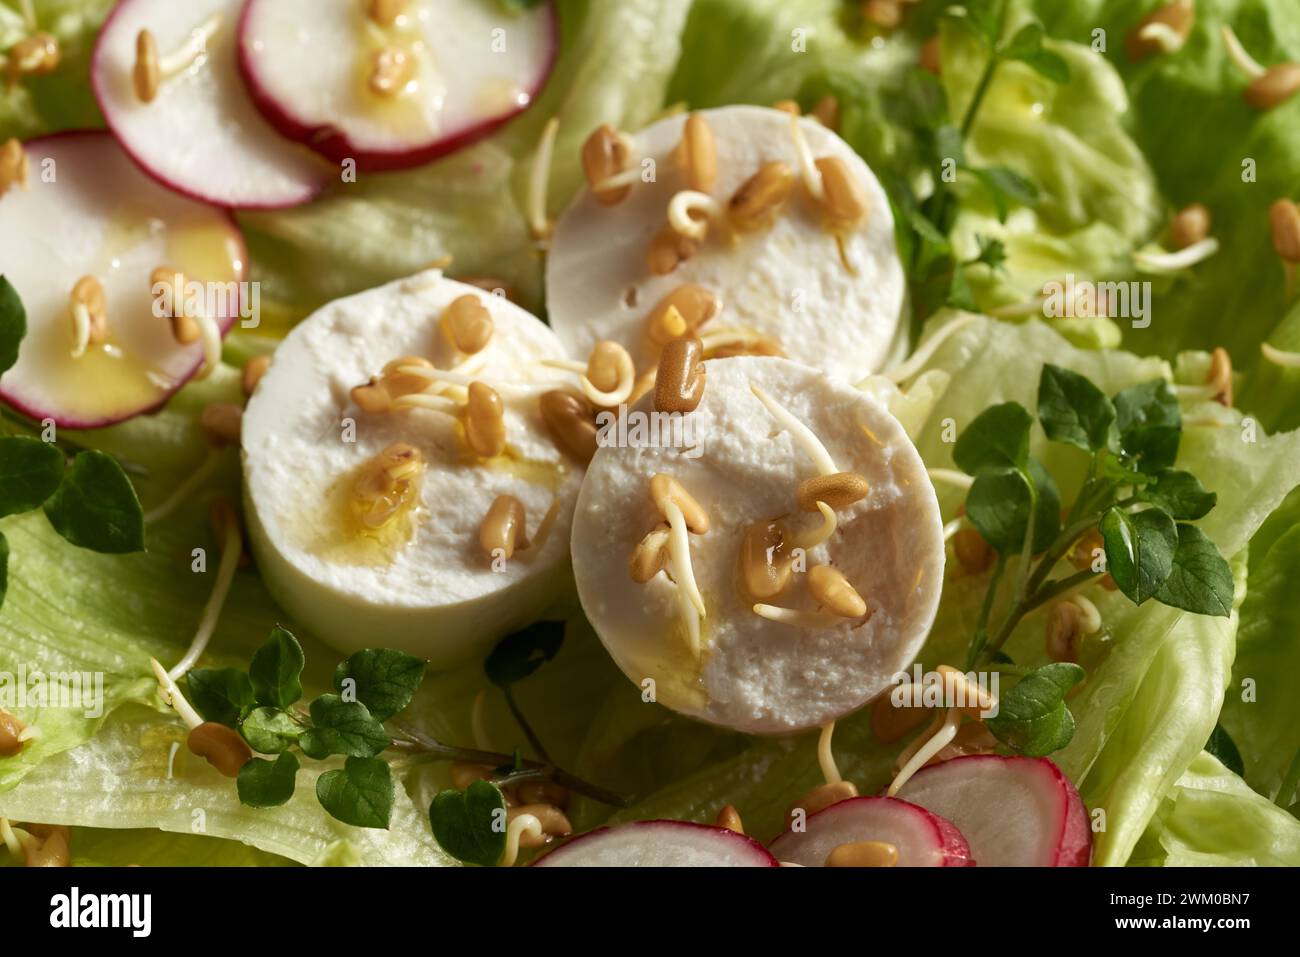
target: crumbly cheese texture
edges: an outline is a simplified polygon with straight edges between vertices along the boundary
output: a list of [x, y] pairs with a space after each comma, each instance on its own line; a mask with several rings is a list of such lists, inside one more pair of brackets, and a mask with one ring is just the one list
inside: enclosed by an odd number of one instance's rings
[[[418, 354], [448, 369], [457, 359], [437, 323], [448, 304], [462, 295], [475, 294], [488, 308], [496, 329], [474, 378], [492, 384], [554, 383], [557, 373], [538, 364], [542, 358], [562, 358], [563, 350], [546, 325], [505, 299], [447, 279], [434, 270], [331, 303], [298, 325], [281, 345], [244, 414], [243, 439], [246, 509], [254, 551], [265, 578], [279, 602], [330, 644], [344, 651], [380, 644], [422, 655], [436, 664], [451, 664], [487, 647], [499, 636], [530, 621], [565, 592], [567, 537], [583, 468], [555, 448], [540, 417], [536, 397], [505, 398], [507, 453], [490, 461], [476, 459], [464, 443], [458, 418], [422, 409], [370, 414], [357, 407], [349, 393], [397, 357]], [[358, 537], [348, 518], [349, 491], [360, 466], [395, 442], [410, 443], [423, 454], [427, 466], [407, 532], [393, 539]], [[530, 539], [557, 495], [561, 506], [551, 534], [540, 548], [526, 549], [495, 569], [478, 544], [478, 529], [493, 500], [506, 493], [525, 506]]]
[[[652, 439], [631, 447], [602, 447], [592, 461], [578, 501], [572, 543], [574, 570], [583, 609], [618, 665], [638, 685], [653, 678], [657, 701], [684, 714], [751, 733], [779, 733], [814, 727], [857, 709], [885, 688], [893, 674], [911, 663], [924, 641], [938, 606], [944, 566], [944, 548], [938, 503], [921, 458], [896, 419], [870, 397], [805, 366], [779, 358], [739, 357], [707, 361], [704, 400], [692, 414], [695, 449], [655, 447]], [[838, 528], [829, 540], [807, 552], [807, 566], [829, 563], [843, 573], [868, 604], [870, 615], [814, 630], [760, 618], [738, 584], [737, 555], [748, 525], [784, 516], [792, 530], [816, 526], [822, 517], [800, 511], [794, 495], [798, 482], [817, 474], [809, 455], [775, 420], [750, 389], [755, 383], [814, 431], [842, 471], [858, 472], [871, 484], [866, 498], [838, 512]], [[627, 565], [635, 545], [661, 520], [648, 491], [654, 473], [672, 474], [710, 515], [710, 531], [690, 537], [692, 564], [706, 607], [700, 658], [690, 654], [674, 584], [663, 571], [643, 585], [632, 581]], [[817, 609], [803, 574], [796, 573], [787, 589], [769, 604], [811, 612]], [[650, 408], [647, 398], [634, 411]]]
[[[686, 118], [675, 115], [631, 136], [633, 165], [652, 159], [655, 182], [637, 182], [619, 206], [603, 206], [585, 189], [557, 222], [547, 266], [548, 313], [558, 336], [573, 353], [585, 356], [597, 341], [608, 338], [626, 346], [642, 366], [647, 359], [643, 337], [647, 314], [664, 295], [687, 282], [701, 285], [719, 297], [723, 305], [704, 332], [742, 326], [778, 340], [786, 356], [851, 380], [879, 369], [900, 341], [905, 287], [887, 196], [872, 172], [842, 139], [811, 119], [799, 120], [814, 158], [833, 156], [842, 159], [866, 193], [869, 209], [865, 222], [843, 237], [845, 257], [852, 271], [841, 261], [834, 236], [824, 228], [821, 211], [798, 183], [784, 211], [768, 229], [739, 234], [732, 244], [715, 225], [697, 253], [664, 277], [650, 273], [645, 250], [666, 221], [669, 200], [688, 185], [676, 156]], [[714, 133], [719, 175], [709, 194], [724, 206], [764, 162], [781, 160], [798, 174], [800, 167], [788, 113], [760, 107], [734, 106], [699, 112]]]

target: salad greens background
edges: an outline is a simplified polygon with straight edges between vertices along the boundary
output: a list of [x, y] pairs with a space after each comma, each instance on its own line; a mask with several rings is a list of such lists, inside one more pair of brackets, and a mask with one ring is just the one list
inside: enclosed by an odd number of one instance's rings
[[[1259, 342], [1300, 351], [1300, 303], [1289, 310], [1267, 230], [1267, 206], [1300, 183], [1300, 97], [1262, 116], [1248, 109], [1217, 34], [1226, 22], [1261, 62], [1300, 61], [1300, 23], [1291, 0], [1198, 0], [1196, 27], [1182, 52], [1129, 64], [1122, 39], [1156, 0], [1010, 0], [1011, 26], [1040, 19], [1070, 78], [1059, 85], [1019, 62], [1001, 66], [965, 145], [965, 167], [1007, 167], [1036, 186], [1038, 200], [1002, 211], [979, 175], [958, 175], [959, 211], [951, 233], [954, 258], [973, 259], [984, 236], [1005, 244], [1002, 268], [969, 268], [970, 303], [982, 311], [1020, 302], [1066, 271], [1091, 280], [1135, 279], [1133, 252], [1158, 241], [1171, 211], [1193, 201], [1209, 206], [1223, 251], [1189, 273], [1155, 281], [1150, 328], [1099, 320], [975, 321], [943, 344], [905, 396], [881, 380], [866, 384], [894, 408], [932, 467], [952, 467], [944, 420], [963, 426], [975, 412], [1005, 400], [1029, 405], [1044, 361], [1084, 373], [1107, 393], [1164, 375], [1199, 385], [1209, 360], [1196, 350], [1225, 345], [1242, 377], [1237, 411], [1206, 402], [1188, 404], [1178, 467], [1192, 470], [1220, 500], [1200, 525], [1232, 563], [1237, 589], [1231, 618], [1208, 618], [1091, 591], [1106, 621], [1104, 655], [1071, 705], [1079, 725], [1072, 743], [1056, 757], [1103, 822], [1094, 854], [1097, 864], [1300, 864], [1300, 821], [1272, 802], [1300, 743], [1300, 621], [1292, 586], [1300, 555], [1300, 432], [1299, 372], [1260, 363]], [[904, 30], [869, 39], [838, 0], [561, 0], [562, 54], [549, 86], [532, 109], [495, 136], [422, 170], [366, 177], [303, 209], [240, 216], [263, 293], [263, 328], [231, 337], [222, 374], [187, 388], [161, 413], [76, 439], [147, 467], [135, 483], [147, 508], [204, 460], [197, 410], [238, 395], [236, 366], [321, 304], [453, 255], [452, 273], [494, 275], [540, 312], [542, 263], [526, 232], [522, 188], [541, 127], [552, 114], [561, 120], [549, 200], [558, 213], [581, 184], [577, 146], [601, 121], [636, 130], [677, 102], [692, 108], [797, 97], [806, 109], [827, 91], [840, 98], [842, 135], [871, 163], [896, 202], [903, 253], [915, 248], [908, 204], [932, 188], [945, 125], [963, 114], [983, 68], [976, 38], [941, 15], [947, 2], [909, 4]], [[38, 715], [42, 735], [18, 757], [0, 760], [0, 815], [75, 825], [73, 855], [79, 863], [203, 863], [448, 864], [421, 811], [447, 782], [444, 768], [408, 767], [388, 832], [349, 827], [320, 812], [309, 776], [282, 808], [243, 808], [229, 782], [181, 746], [182, 728], [159, 704], [147, 659], [174, 660], [188, 641], [211, 581], [190, 571], [190, 549], [215, 547], [203, 508], [193, 507], [148, 532], [147, 553], [110, 557], [68, 547], [38, 514], [3, 521], [12, 552], [8, 597], [0, 622], [0, 670], [105, 671], [104, 714], [52, 709]], [[788, 805], [819, 780], [814, 735], [760, 740], [695, 724], [649, 704], [617, 670], [575, 608], [560, 656], [514, 689], [558, 763], [638, 799], [616, 818], [659, 816], [711, 819], [722, 803], [736, 804], [753, 834], [776, 834]], [[85, 77], [90, 44], [112, 0], [37, 0], [41, 26], [60, 37], [66, 66], [0, 94], [0, 139], [100, 123]], [[406, 717], [442, 739], [475, 740], [470, 713], [485, 687], [484, 743], [507, 751], [520, 737], [503, 699], [475, 664], [429, 676]], [[239, 572], [205, 666], [243, 663], [281, 616], [253, 571]], [[866, 791], [886, 784], [896, 749], [874, 741], [865, 712], [841, 722], [834, 743], [843, 771]], [[953, 575], [922, 663], [929, 667], [961, 656], [983, 588]], [[1034, 447], [1067, 495], [1080, 480], [1080, 456], [1035, 434]], [[1042, 614], [1020, 625], [1007, 648], [1018, 664], [1042, 664]], [[1240, 748], [1245, 776], [1235, 775], [1203, 749], [1219, 720]], [[307, 649], [309, 694], [328, 690], [331, 654], [297, 630]], [[914, 68], [918, 45], [942, 31], [943, 85]], [[0, 49], [23, 34], [15, 4], [0, 0]], [[609, 818], [607, 807], [579, 800], [572, 817], [580, 829]], [[215, 488], [238, 495], [238, 453], [230, 453]], [[927, 335], [954, 315], [926, 319], [925, 289], [916, 289], [918, 333]], [[1255, 181], [1242, 182], [1242, 161], [1254, 161]], [[793, 31], [804, 31], [805, 51], [792, 50]], [[946, 515], [959, 503], [941, 488]]]

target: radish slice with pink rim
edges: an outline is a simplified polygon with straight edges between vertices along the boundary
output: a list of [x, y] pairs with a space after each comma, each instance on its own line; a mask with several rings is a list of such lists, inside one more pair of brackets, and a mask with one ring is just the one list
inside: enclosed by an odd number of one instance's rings
[[897, 796], [949, 819], [967, 839], [972, 855], [980, 866], [1040, 866], [1071, 867], [1088, 866], [1091, 850], [1091, 831], [1088, 813], [1075, 787], [1054, 763], [1045, 758], [1007, 757], [992, 755], [973, 755], [955, 758], [920, 770], [903, 787]]
[[808, 817], [802, 830], [788, 830], [770, 843], [770, 850], [780, 861], [811, 867], [823, 867], [830, 853], [842, 845], [870, 841], [892, 844], [898, 851], [898, 867], [961, 867], [974, 866], [968, 843], [958, 829], [949, 821], [914, 804], [888, 797], [858, 797], [841, 801]]
[[[225, 304], [211, 315], [223, 335], [240, 313], [239, 283], [244, 279], [247, 257], [242, 238], [227, 210], [197, 203], [167, 190], [142, 174], [107, 132], [89, 131], [58, 134], [25, 144], [30, 172], [26, 188], [14, 185], [0, 199], [0, 272], [13, 284], [26, 308], [28, 329], [15, 366], [0, 376], [0, 399], [35, 420], [49, 418], [64, 428], [83, 429], [104, 426], [159, 407], [201, 368], [205, 360], [202, 341], [181, 345], [173, 338], [170, 320], [154, 314], [152, 271], [168, 265], [191, 281], [221, 292]], [[93, 276], [103, 289], [108, 323], [107, 339], [75, 358], [70, 302], [73, 287], [85, 276]]]
[[[282, 208], [305, 203], [321, 192], [335, 173], [310, 151], [281, 137], [258, 113], [239, 78], [235, 46], [242, 0], [120, 0], [100, 31], [90, 71], [94, 93], [110, 129], [141, 168], [173, 190], [203, 202], [240, 209]], [[164, 75], [151, 102], [141, 102], [134, 83], [138, 34], [146, 29], [154, 35]]]
[[560, 867], [776, 867], [779, 863], [761, 844], [746, 836], [721, 827], [671, 820], [650, 820], [597, 829], [575, 837], [537, 860], [533, 866]]
[[[553, 67], [559, 41], [556, 15], [551, 2], [512, 15], [486, 0], [421, 0], [368, 4], [353, 0], [249, 0], [240, 21], [238, 52], [240, 69], [258, 109], [283, 135], [304, 143], [337, 163], [352, 159], [361, 170], [395, 170], [420, 165], [462, 147], [487, 134], [527, 107], [540, 91]], [[386, 7], [389, 15], [367, 12]]]

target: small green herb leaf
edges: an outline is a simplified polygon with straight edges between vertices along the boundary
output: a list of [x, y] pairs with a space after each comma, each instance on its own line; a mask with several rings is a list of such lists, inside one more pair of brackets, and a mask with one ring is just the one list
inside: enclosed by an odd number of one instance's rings
[[0, 608], [2, 608], [4, 603], [7, 590], [8, 574], [8, 562], [10, 551], [8, 541], [2, 532], [0, 532]]
[[367, 649], [355, 653], [337, 666], [334, 676], [334, 686], [345, 701], [358, 701], [364, 704], [374, 718], [380, 721], [386, 720], [405, 708], [422, 683], [425, 671], [425, 661], [401, 652], [384, 649]]
[[201, 716], [208, 720], [234, 728], [243, 716], [254, 704], [253, 688], [247, 674], [235, 668], [220, 669], [193, 669], [186, 675], [187, 697]]
[[1049, 473], [1035, 459], [1028, 459], [1025, 471], [1009, 468], [991, 472], [986, 471], [977, 476], [967, 496], [966, 509], [969, 520], [994, 549], [1004, 554], [1019, 553], [1024, 547], [1027, 523], [1032, 501], [1029, 482], [1033, 480], [1037, 500], [1033, 544], [1034, 552], [1042, 551], [1050, 544], [1060, 529], [1060, 504], [1059, 493]]
[[1161, 603], [1197, 614], [1227, 618], [1231, 614], [1234, 592], [1234, 583], [1230, 568], [1211, 539], [1197, 526], [1179, 522], [1177, 526], [1177, 545], [1170, 574], [1153, 595]]
[[133, 486], [116, 460], [104, 452], [93, 450], [79, 453], [58, 488], [45, 504], [44, 511], [54, 529], [73, 545], [104, 553], [115, 554], [144, 550], [144, 531], [143, 512]]
[[1041, 75], [1057, 83], [1067, 83], [1070, 78], [1070, 70], [1067, 62], [1059, 55], [1043, 47], [1044, 33], [1042, 25], [1036, 22], [1028, 24], [1019, 30], [1005, 46], [1001, 53], [1003, 60], [1024, 62]]
[[1218, 759], [1224, 766], [1237, 775], [1244, 775], [1245, 771], [1243, 759], [1237, 746], [1229, 734], [1221, 725], [1217, 723], [1205, 746], [1205, 750]]
[[485, 866], [495, 866], [504, 854], [506, 842], [506, 803], [501, 789], [491, 782], [479, 780], [472, 783], [465, 791], [445, 790], [436, 795], [430, 806], [429, 815], [432, 832], [441, 847], [459, 861]]
[[499, 686], [506, 686], [524, 679], [555, 657], [564, 641], [565, 625], [564, 621], [542, 621], [534, 623], [519, 631], [507, 636], [498, 643], [484, 663], [484, 670], [490, 681]]
[[240, 770], [237, 777], [237, 786], [240, 802], [247, 806], [263, 808], [281, 806], [292, 797], [296, 786], [296, 774], [300, 766], [297, 757], [291, 753], [282, 753], [274, 761], [256, 758], [250, 759]]
[[268, 639], [252, 656], [249, 671], [255, 698], [258, 703], [281, 709], [286, 708], [301, 698], [303, 691], [300, 678], [305, 662], [303, 650], [294, 636], [284, 628], [276, 625]]
[[956, 126], [946, 123], [934, 129], [934, 147], [937, 157], [943, 160], [951, 160], [959, 166], [964, 165], [965, 161], [964, 142], [961, 132]]
[[1085, 677], [1085, 671], [1075, 663], [1054, 663], [1035, 670], [1018, 681], [999, 701], [997, 715], [988, 719], [986, 723], [990, 731], [1001, 741], [1018, 752], [1030, 756], [1045, 756], [1067, 745], [1074, 734], [1074, 718], [1065, 703], [1066, 692]]
[[54, 445], [29, 437], [0, 437], [0, 517], [27, 512], [40, 507], [58, 488], [64, 474], [65, 462], [63, 453]]
[[382, 758], [348, 757], [343, 768], [325, 772], [318, 778], [316, 789], [319, 803], [332, 816], [345, 823], [360, 827], [387, 829], [389, 824], [394, 798], [394, 786], [389, 765]]
[[976, 417], [959, 436], [953, 450], [953, 458], [958, 467], [971, 476], [985, 471], [1023, 468], [1028, 458], [1030, 429], [1033, 423], [1032, 416], [1019, 403], [1007, 402], [987, 409]]
[[360, 757], [371, 757], [380, 753], [391, 744], [391, 737], [381, 722], [374, 718], [363, 703], [344, 701], [339, 695], [327, 694], [316, 698], [309, 708], [314, 727], [303, 734], [300, 744], [307, 756], [319, 759], [331, 754], [336, 754]]
[[1155, 380], [1133, 386], [1118, 393], [1114, 398], [1122, 450], [1125, 455], [1132, 458], [1137, 469], [1148, 474], [1154, 474], [1173, 465], [1176, 458], [1181, 434], [1181, 411], [1177, 400], [1164, 380]]
[[963, 25], [988, 45], [990, 49], [996, 45], [1000, 37], [1000, 25], [998, 16], [989, 0], [971, 0], [963, 5], [948, 5], [943, 12], [954, 22]]
[[4, 373], [16, 363], [21, 342], [27, 331], [25, 308], [15, 289], [5, 276], [0, 275], [0, 374]]
[[1193, 520], [1201, 518], [1214, 508], [1217, 502], [1217, 494], [1206, 490], [1195, 476], [1185, 471], [1168, 469], [1156, 474], [1154, 482], [1141, 487], [1135, 494], [1137, 500], [1154, 504], [1169, 512], [1172, 517], [1179, 520]]
[[1116, 422], [1116, 411], [1109, 398], [1087, 378], [1067, 369], [1046, 363], [1041, 372], [1038, 393], [1038, 417], [1049, 440], [1075, 446], [1088, 451], [1095, 451], [1117, 445]]
[[297, 742], [305, 730], [286, 712], [274, 707], [260, 707], [254, 709], [245, 717], [240, 726], [240, 731], [245, 740], [254, 751], [265, 754], [278, 754], [287, 750]]
[[1008, 168], [1000, 167], [977, 168], [967, 167], [968, 171], [983, 184], [994, 204], [998, 220], [1005, 223], [1012, 203], [1032, 208], [1039, 202], [1039, 192], [1033, 182]]
[[953, 270], [947, 294], [946, 302], [951, 308], [974, 312], [978, 307], [962, 264], [958, 263], [953, 265]]
[[1130, 514], [1118, 508], [1110, 508], [1104, 515], [1100, 524], [1107, 560], [1107, 568], [1121, 591], [1139, 606], [1155, 594], [1170, 576], [1179, 535], [1172, 518], [1158, 507]]

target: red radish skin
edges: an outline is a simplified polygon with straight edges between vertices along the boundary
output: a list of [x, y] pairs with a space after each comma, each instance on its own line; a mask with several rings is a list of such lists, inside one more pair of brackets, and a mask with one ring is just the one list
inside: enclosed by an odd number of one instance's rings
[[[62, 191], [75, 188], [77, 178], [65, 154], [68, 150], [104, 151], [91, 162], [99, 185], [106, 177], [125, 176], [137, 181], [118, 187], [115, 192], [143, 205], [138, 213], [142, 220], [161, 211], [148, 203], [150, 191], [167, 205], [183, 210], [192, 205], [190, 200], [172, 195], [140, 172], [110, 134], [101, 130], [71, 130], [31, 140], [25, 144], [34, 180], [38, 177], [43, 159], [55, 158]], [[171, 372], [172, 386], [158, 391], [156, 400], [140, 406], [99, 415], [82, 413], [71, 414], [29, 397], [22, 384], [22, 370], [29, 345], [26, 340], [20, 350], [18, 364], [0, 379], [0, 400], [22, 415], [40, 422], [49, 417], [59, 428], [80, 431], [106, 427], [139, 415], [157, 412], [201, 369], [204, 360], [200, 347], [190, 347], [196, 358]], [[204, 212], [226, 226], [225, 237], [240, 268], [227, 281], [241, 284], [247, 277], [248, 251], [231, 211], [204, 204]], [[241, 300], [233, 299], [228, 315], [216, 317], [224, 338], [240, 315]], [[9, 277], [27, 306], [35, 297], [23, 292], [31, 289], [31, 272], [19, 276], [15, 270]], [[32, 308], [28, 309], [28, 338], [35, 342], [35, 325], [41, 318]], [[0, 274], [12, 271], [4, 256], [4, 237], [0, 235]], [[65, 299], [64, 285], [71, 289], [71, 272], [61, 281], [59, 296]], [[56, 317], [61, 326], [67, 322], [62, 308]], [[169, 335], [164, 321], [158, 330], [160, 335]], [[4, 216], [4, 197], [0, 197], [0, 217]], [[27, 189], [38, 188], [33, 182]]]
[[788, 830], [770, 843], [770, 850], [780, 861], [809, 866], [823, 866], [827, 856], [837, 845], [862, 841], [881, 841], [893, 844], [900, 852], [898, 867], [975, 867], [968, 843], [956, 826], [946, 819], [914, 804], [894, 798], [882, 797], [857, 797], [841, 801], [808, 817], [803, 831]]
[[951, 820], [968, 840], [973, 857], [982, 866], [1030, 866], [1087, 867], [1091, 853], [1091, 830], [1088, 812], [1073, 784], [1050, 759], [1041, 758], [970, 755], [945, 761], [918, 771], [900, 790], [898, 796]]
[[[725, 828], [689, 822], [665, 820], [649, 820], [601, 828], [576, 836], [533, 862], [532, 866], [559, 867], [646, 866], [658, 867], [691, 866], [777, 867], [779, 863], [766, 848], [751, 838]], [[619, 863], [617, 856], [647, 853], [660, 855], [662, 860], [646, 863]]]
[[546, 4], [549, 50], [544, 67], [525, 91], [528, 95], [528, 103], [430, 142], [413, 144], [401, 150], [372, 149], [355, 143], [346, 132], [331, 124], [318, 122], [297, 114], [282, 98], [273, 95], [257, 74], [251, 26], [259, 4], [275, 0], [249, 0], [240, 16], [238, 51], [239, 68], [251, 99], [268, 122], [286, 138], [302, 143], [334, 163], [354, 161], [358, 170], [372, 172], [396, 171], [421, 166], [457, 151], [489, 135], [528, 108], [537, 98], [553, 71], [558, 56], [560, 37], [558, 15], [553, 1]]
[[[294, 207], [310, 202], [322, 193], [337, 174], [310, 151], [281, 137], [256, 109], [250, 97], [243, 95], [231, 108], [233, 113], [218, 118], [242, 132], [252, 130], [282, 159], [293, 183], [273, 196], [263, 195], [258, 189], [255, 196], [236, 195], [212, 189], [206, 177], [180, 175], [152, 153], [168, 140], [166, 127], [155, 137], [145, 138], [131, 135], [119, 115], [120, 103], [124, 95], [133, 99], [130, 77], [124, 64], [110, 64], [109, 44], [120, 40], [114, 33], [139, 5], [139, 0], [119, 0], [101, 26], [92, 55], [90, 73], [92, 92], [109, 128], [117, 138], [123, 150], [145, 173], [172, 191], [198, 202], [245, 211], [270, 211]], [[240, 150], [232, 148], [223, 155], [222, 164], [238, 163]], [[236, 82], [237, 91], [233, 95], [246, 94], [242, 82]], [[222, 27], [229, 32], [237, 28], [237, 20]], [[134, 51], [135, 33], [133, 24], [129, 41]], [[196, 14], [196, 27], [203, 16]]]

